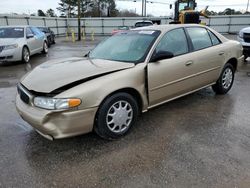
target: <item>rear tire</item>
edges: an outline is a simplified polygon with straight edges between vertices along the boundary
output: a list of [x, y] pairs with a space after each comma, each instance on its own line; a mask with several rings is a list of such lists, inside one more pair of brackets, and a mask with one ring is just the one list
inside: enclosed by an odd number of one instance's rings
[[244, 62], [248, 62], [247, 61], [248, 56], [246, 55], [244, 55]]
[[22, 62], [24, 63], [28, 63], [30, 59], [30, 53], [28, 47], [24, 46], [22, 50]]
[[43, 49], [42, 53], [47, 54], [48, 52], [48, 43], [45, 41], [43, 45]]
[[231, 88], [233, 84], [234, 80], [234, 75], [235, 71], [233, 66], [231, 64], [227, 63], [224, 67], [220, 76], [215, 85], [212, 86], [213, 91], [217, 94], [226, 94]]
[[121, 92], [113, 95], [107, 98], [101, 105], [97, 112], [96, 117], [94, 129], [97, 134], [102, 138], [110, 140], [117, 139], [127, 134], [131, 128], [135, 123], [137, 119], [139, 109], [136, 100], [130, 94]]

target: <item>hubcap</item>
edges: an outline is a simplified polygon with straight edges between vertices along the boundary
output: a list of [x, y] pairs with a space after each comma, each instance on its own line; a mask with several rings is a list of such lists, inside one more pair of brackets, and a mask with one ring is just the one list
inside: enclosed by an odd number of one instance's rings
[[28, 62], [30, 57], [29, 56], [29, 51], [25, 48], [24, 47], [24, 51], [23, 54], [24, 52], [23, 56], [25, 57], [23, 57], [26, 63], [27, 62]]
[[231, 85], [233, 80], [233, 73], [231, 69], [230, 68], [226, 68], [223, 74], [222, 79], [222, 84], [224, 88], [224, 89], [228, 89]]
[[133, 117], [133, 110], [131, 106], [128, 102], [124, 101], [118, 101], [109, 108], [106, 118], [106, 122], [108, 127], [112, 132], [116, 133], [120, 133], [124, 131], [129, 128], [130, 125]]

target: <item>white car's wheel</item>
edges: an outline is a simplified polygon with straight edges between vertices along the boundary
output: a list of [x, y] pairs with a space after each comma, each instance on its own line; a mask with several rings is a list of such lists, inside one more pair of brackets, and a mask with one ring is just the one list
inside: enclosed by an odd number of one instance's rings
[[49, 53], [48, 52], [48, 45], [46, 41], [45, 41], [43, 45], [43, 51], [41, 51], [45, 54]]
[[22, 60], [24, 63], [28, 63], [30, 59], [30, 53], [28, 48], [27, 47], [23, 47], [22, 54]]

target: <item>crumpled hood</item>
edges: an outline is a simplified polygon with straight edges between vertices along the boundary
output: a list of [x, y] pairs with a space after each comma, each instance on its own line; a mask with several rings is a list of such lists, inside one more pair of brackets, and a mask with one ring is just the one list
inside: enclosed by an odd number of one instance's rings
[[64, 59], [58, 59], [49, 61], [38, 66], [25, 76], [21, 79], [21, 84], [25, 86], [28, 90], [38, 92], [45, 93], [49, 93], [55, 90], [64, 86], [75, 82], [107, 73], [117, 71], [124, 69], [130, 68], [136, 66], [132, 63], [128, 63], [113, 61], [96, 59], [91, 61], [85, 58], [66, 58], [68, 59], [62, 58]]

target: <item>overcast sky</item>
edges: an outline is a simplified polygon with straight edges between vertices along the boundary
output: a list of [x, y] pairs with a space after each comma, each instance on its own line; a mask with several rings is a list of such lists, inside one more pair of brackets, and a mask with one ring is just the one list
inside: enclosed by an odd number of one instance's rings
[[[45, 11], [50, 8], [55, 10], [58, 5], [59, 0], [0, 0], [0, 14], [7, 13], [13, 13], [13, 12], [22, 14], [23, 13], [29, 14], [37, 12], [37, 9], [41, 9]], [[198, 10], [204, 9], [206, 5], [210, 5], [209, 6], [208, 10], [222, 11], [226, 8], [232, 8], [238, 10], [242, 10], [242, 11], [246, 10], [247, 0], [197, 0]], [[155, 16], [166, 16], [170, 15], [173, 10], [170, 10], [168, 4], [161, 4], [158, 2], [167, 3], [174, 3], [174, 0], [148, 0], [155, 3], [147, 3], [147, 13], [152, 14]], [[117, 7], [119, 10], [124, 9], [128, 9], [134, 11], [139, 14], [141, 14], [141, 0], [136, 0], [139, 2], [135, 2], [128, 0], [116, 0]]]

